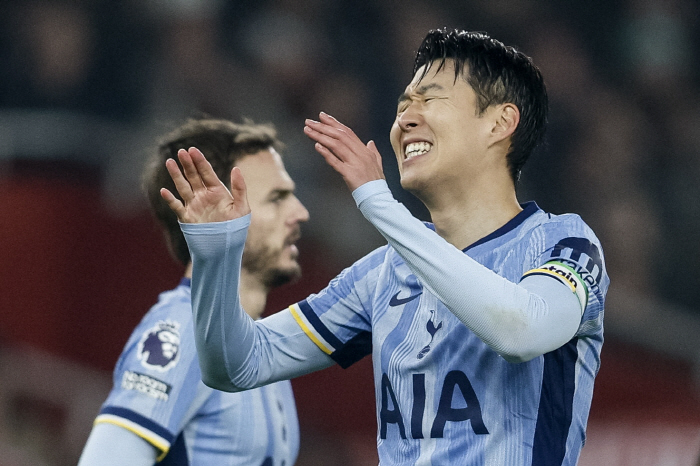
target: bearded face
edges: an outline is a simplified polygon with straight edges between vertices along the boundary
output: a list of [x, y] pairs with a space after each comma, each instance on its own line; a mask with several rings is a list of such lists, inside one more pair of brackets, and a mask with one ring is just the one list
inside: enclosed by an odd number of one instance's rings
[[282, 241], [270, 241], [271, 237], [263, 234], [256, 234], [253, 230], [253, 225], [251, 225], [242, 260], [242, 267], [251, 274], [258, 276], [263, 284], [270, 289], [298, 279], [301, 275], [301, 267], [297, 261], [298, 251], [294, 244], [300, 236], [299, 226]]
[[286, 171], [279, 155], [273, 148], [243, 158], [237, 163], [246, 181], [248, 199], [252, 214], [243, 256], [242, 268], [268, 288], [273, 288], [298, 278], [302, 272], [297, 260], [298, 250], [295, 244], [300, 237], [300, 224], [308, 219], [309, 213], [294, 194], [295, 185]]

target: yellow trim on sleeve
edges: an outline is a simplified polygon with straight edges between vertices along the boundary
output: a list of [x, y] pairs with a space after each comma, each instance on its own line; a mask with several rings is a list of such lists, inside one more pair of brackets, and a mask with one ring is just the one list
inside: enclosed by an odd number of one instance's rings
[[94, 423], [96, 425], [102, 423], [109, 423], [123, 428], [142, 438], [156, 448], [161, 451], [156, 460], [158, 462], [162, 461], [169, 451], [170, 446], [154, 437], [155, 436], [150, 436], [143, 432], [131, 426], [130, 422], [123, 421], [116, 417], [112, 416], [106, 418], [97, 418]]
[[307, 336], [326, 354], [331, 355], [333, 351], [327, 348], [306, 325], [299, 314], [298, 314], [293, 305], [289, 307], [289, 308], [293, 317], [298, 324]]

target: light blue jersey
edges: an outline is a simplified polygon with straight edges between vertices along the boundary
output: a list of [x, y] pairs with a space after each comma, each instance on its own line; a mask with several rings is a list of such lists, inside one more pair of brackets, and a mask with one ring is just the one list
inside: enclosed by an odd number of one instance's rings
[[135, 330], [128, 341], [114, 371], [114, 385], [95, 422], [116, 424], [133, 432], [153, 445], [161, 452], [158, 465], [212, 465], [291, 466], [295, 463], [299, 447], [299, 429], [295, 405], [290, 382], [284, 381], [241, 393], [226, 393], [203, 385], [194, 340], [189, 279], [184, 279], [176, 289], [161, 294], [158, 302], [146, 315]]
[[469, 330], [445, 305], [420, 282], [392, 246], [381, 247], [342, 272], [324, 290], [290, 307], [294, 318], [317, 346], [345, 368], [369, 353], [373, 357], [378, 427], [378, 448], [381, 465], [509, 465], [575, 465], [585, 439], [585, 431], [603, 340], [603, 301], [609, 284], [598, 239], [578, 215], [550, 215], [528, 202], [522, 212], [498, 230], [463, 250], [469, 257], [513, 283], [533, 274], [547, 275], [569, 285], [581, 302], [583, 312], [576, 336], [560, 348], [523, 363], [509, 363]]

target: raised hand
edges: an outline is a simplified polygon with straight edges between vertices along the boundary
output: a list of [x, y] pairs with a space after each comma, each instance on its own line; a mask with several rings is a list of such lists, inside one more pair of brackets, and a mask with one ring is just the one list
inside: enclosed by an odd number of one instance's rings
[[160, 192], [162, 197], [176, 214], [181, 223], [203, 223], [227, 221], [247, 215], [250, 211], [246, 195], [246, 186], [242, 175], [238, 167], [233, 168], [231, 174], [231, 191], [227, 188], [217, 176], [210, 164], [199, 150], [193, 147], [188, 150], [180, 149], [178, 153], [178, 158], [183, 168], [184, 176], [174, 159], [166, 160], [166, 167], [182, 200], [182, 202], [166, 188], [162, 188]]
[[384, 179], [381, 156], [378, 151], [374, 142], [370, 141], [365, 145], [350, 128], [341, 123], [333, 117], [322, 112], [320, 116], [320, 121], [306, 119], [304, 131], [306, 135], [316, 142], [315, 148], [324, 158], [329, 165], [342, 175], [346, 183], [351, 191], [369, 181], [380, 179]]

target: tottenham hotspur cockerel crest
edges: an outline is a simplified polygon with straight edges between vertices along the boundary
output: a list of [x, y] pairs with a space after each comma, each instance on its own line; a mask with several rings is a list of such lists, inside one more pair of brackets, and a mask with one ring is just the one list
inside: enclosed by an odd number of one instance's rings
[[176, 365], [179, 360], [180, 352], [180, 335], [179, 331], [180, 325], [178, 322], [168, 320], [166, 321], [160, 321], [153, 327], [144, 332], [138, 346], [138, 357], [144, 367], [163, 372], [168, 370]]

